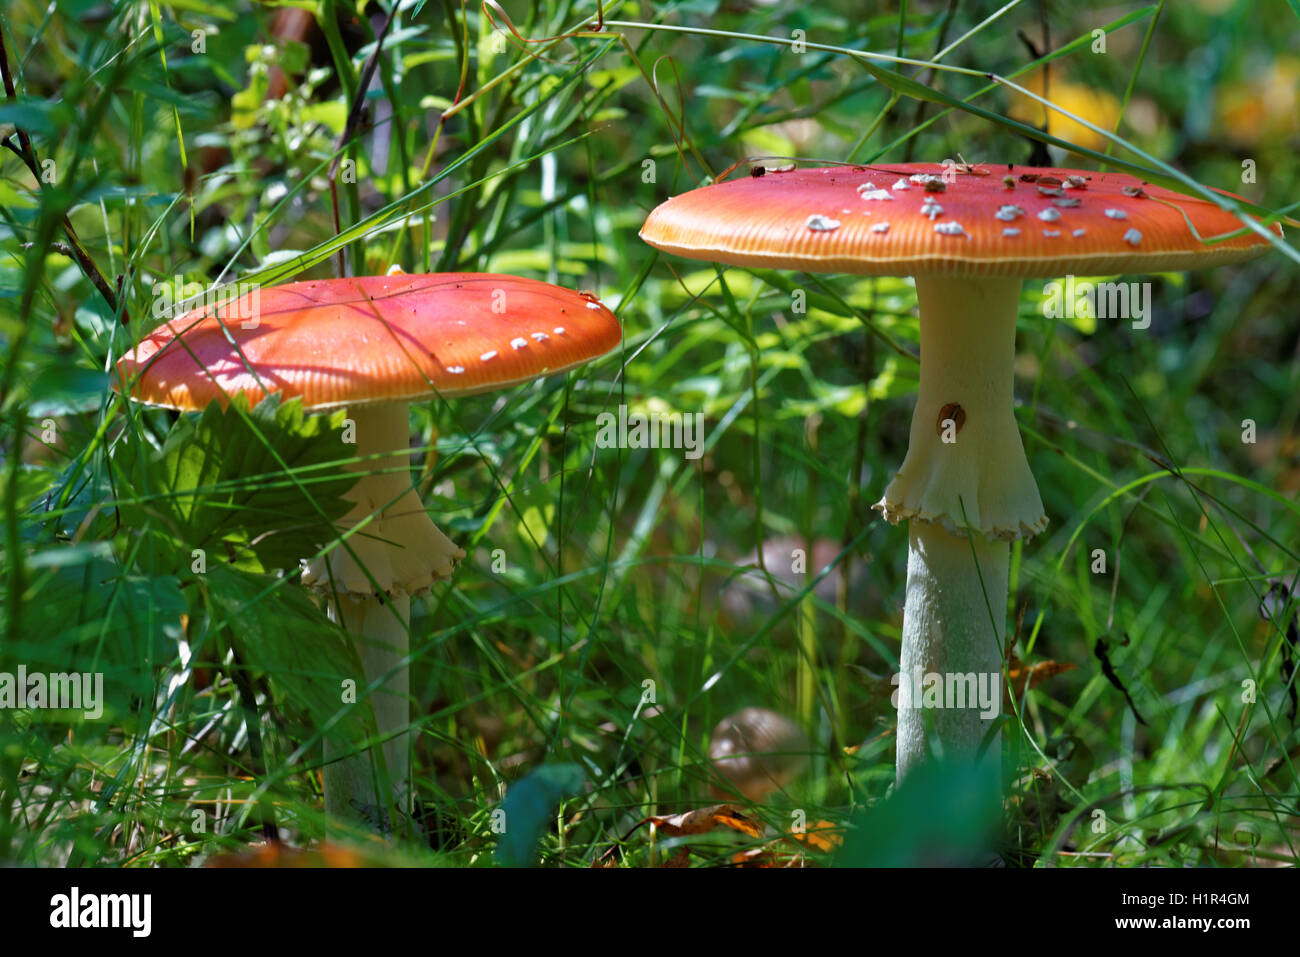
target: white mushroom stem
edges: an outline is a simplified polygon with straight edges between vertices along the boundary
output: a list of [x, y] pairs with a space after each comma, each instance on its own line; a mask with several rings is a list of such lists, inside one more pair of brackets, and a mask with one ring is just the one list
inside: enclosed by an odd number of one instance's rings
[[367, 525], [346, 538], [353, 555], [340, 545], [307, 566], [303, 582], [326, 593], [330, 616], [348, 630], [364, 668], [357, 682], [358, 701], [364, 688], [383, 679], [370, 698], [380, 736], [388, 738], [382, 749], [385, 766], [381, 769], [375, 751], [360, 751], [344, 742], [326, 742], [325, 806], [328, 813], [396, 826], [385, 810], [390, 807], [405, 815], [411, 811], [409, 661], [410, 649], [410, 595], [426, 591], [434, 581], [451, 577], [454, 561], [465, 556], [430, 520], [412, 486], [409, 464], [409, 421], [406, 401], [350, 408], [349, 417], [356, 446], [343, 447], [358, 459], [347, 467], [362, 474], [347, 496], [355, 505], [337, 524], [344, 532], [369, 519]]
[[[972, 761], [1002, 707], [1002, 633], [1008, 589], [1009, 543], [988, 540], [976, 534], [972, 540], [954, 538], [938, 525], [915, 522], [910, 524], [906, 598], [899, 682], [909, 682], [910, 707], [899, 708], [896, 764], [898, 781], [926, 760], [931, 751], [942, 752], [944, 759]], [[942, 675], [941, 695], [958, 692], [966, 698], [962, 707], [942, 698], [942, 707], [925, 707], [926, 682], [931, 675]], [[1000, 755], [999, 738], [993, 738], [984, 754], [993, 787], [997, 787]]]
[[[899, 710], [897, 768], [900, 781], [932, 751], [956, 760], [972, 760], [1001, 709], [1002, 659], [1008, 592], [1009, 540], [1038, 533], [1047, 523], [1014, 418], [1013, 375], [1016, 318], [1021, 284], [1018, 279], [918, 277], [916, 281], [921, 323], [920, 387], [906, 459], [876, 507], [889, 521], [910, 521], [908, 569], [900, 680], [910, 691], [934, 674], [943, 682], [940, 708], [924, 697]], [[985, 755], [992, 787], [996, 787], [1000, 751], [994, 739]], [[996, 680], [997, 691], [990, 706], [988, 691]], [[958, 688], [966, 696], [964, 703], [954, 700]], [[977, 690], [986, 688], [983, 704]]]
[[375, 599], [342, 595], [328, 605], [331, 619], [340, 622], [351, 636], [363, 666], [364, 680], [357, 680], [358, 701], [365, 687], [382, 678], [382, 683], [369, 697], [380, 737], [392, 735], [382, 746], [384, 763], [381, 768], [372, 749], [358, 752], [356, 746], [333, 738], [326, 739], [324, 777], [325, 812], [336, 817], [366, 820], [399, 828], [387, 812], [391, 806], [404, 816], [411, 812], [413, 791], [410, 780], [410, 711], [408, 658], [409, 644], [410, 597], [403, 595], [380, 602]]

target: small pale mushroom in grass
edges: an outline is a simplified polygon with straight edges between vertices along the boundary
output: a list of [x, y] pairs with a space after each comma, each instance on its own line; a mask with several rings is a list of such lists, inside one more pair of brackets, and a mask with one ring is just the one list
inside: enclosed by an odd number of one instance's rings
[[[1013, 398], [1016, 321], [1022, 281], [1026, 278], [1177, 270], [1247, 260], [1269, 249], [1267, 241], [1251, 230], [1211, 245], [1199, 240], [1239, 231], [1241, 220], [1212, 203], [1154, 186], [1142, 186], [1133, 176], [1062, 169], [1006, 169], [1021, 182], [1075, 189], [1079, 205], [1063, 208], [1036, 190], [1015, 189], [1016, 205], [1008, 204], [1006, 184], [993, 176], [957, 175], [943, 194], [944, 216], [963, 226], [964, 242], [938, 234], [919, 204], [894, 203], [888, 233], [880, 234], [859, 217], [814, 240], [799, 228], [810, 208], [830, 208], [868, 177], [895, 176], [921, 186], [944, 170], [939, 164], [883, 164], [879, 166], [795, 171], [775, 181], [733, 179], [671, 198], [649, 214], [641, 238], [662, 251], [691, 258], [751, 268], [914, 276], [919, 307], [921, 347], [920, 385], [906, 458], [875, 508], [890, 522], [909, 521], [909, 549], [901, 660], [902, 674], [993, 675], [1001, 673], [1008, 594], [1009, 542], [1040, 533], [1048, 522], [1018, 433]], [[970, 707], [923, 713], [918, 707], [899, 711], [897, 769], [900, 780], [936, 746], [952, 759], [982, 762], [990, 788], [999, 788], [997, 740], [983, 758], [977, 756], [991, 718]], [[1004, 225], [1023, 216], [1060, 224], [1075, 241], [1026, 230]], [[936, 429], [936, 415], [956, 403], [966, 415], [958, 430]]]
[[776, 791], [785, 789], [806, 770], [809, 762], [809, 740], [802, 730], [790, 719], [772, 710], [751, 706], [726, 717], [714, 728], [709, 744], [709, 760], [714, 769], [731, 787], [712, 786], [714, 795], [723, 800], [733, 797], [732, 788], [754, 803], [761, 802]]
[[[354, 507], [338, 524], [339, 535], [367, 523], [306, 566], [301, 581], [324, 598], [330, 615], [350, 634], [364, 668], [357, 690], [382, 681], [370, 700], [384, 747], [368, 752], [327, 742], [324, 775], [326, 812], [381, 823], [393, 821], [388, 809], [409, 815], [412, 805], [409, 727], [410, 600], [452, 576], [454, 563], [465, 555], [432, 523], [414, 489], [410, 472], [410, 403], [499, 390], [571, 369], [612, 350], [621, 342], [621, 329], [612, 312], [579, 293], [534, 280], [491, 274], [393, 275], [290, 283], [260, 290], [253, 322], [243, 321], [254, 304], [241, 299], [218, 310], [189, 312], [155, 329], [118, 363], [114, 388], [138, 402], [192, 412], [242, 393], [254, 404], [271, 391], [300, 400], [307, 410], [345, 409], [355, 428], [355, 445], [340, 444], [338, 457], [359, 477], [348, 496]], [[536, 329], [559, 322], [554, 335], [537, 338]], [[533, 334], [526, 348], [510, 346]], [[322, 547], [339, 537], [325, 534]]]

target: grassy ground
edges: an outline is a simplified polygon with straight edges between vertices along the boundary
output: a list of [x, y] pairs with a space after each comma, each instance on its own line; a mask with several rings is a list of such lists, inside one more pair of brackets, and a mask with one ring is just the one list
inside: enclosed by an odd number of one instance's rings
[[[650, 208], [743, 160], [771, 156], [843, 161], [1053, 162], [1098, 169], [1097, 156], [1042, 153], [1007, 117], [1042, 128], [1044, 108], [983, 74], [1007, 77], [1112, 131], [1112, 138], [1054, 119], [1047, 132], [1081, 148], [1174, 170], [1277, 211], [1296, 202], [1300, 9], [1237, 0], [1108, 5], [973, 2], [885, 4], [617, 4], [578, 4], [502, 3], [513, 22], [452, 3], [406, 4], [388, 29], [369, 84], [364, 72], [387, 11], [322, 1], [304, 43], [272, 40], [274, 9], [255, 4], [9, 2], [0, 18], [14, 92], [0, 108], [0, 303], [4, 561], [0, 671], [102, 671], [107, 704], [99, 720], [0, 709], [0, 861], [175, 866], [239, 851], [275, 826], [295, 846], [326, 837], [376, 861], [469, 864], [532, 858], [550, 866], [677, 861], [716, 866], [762, 848], [831, 861], [821, 842], [770, 842], [801, 819], [840, 826], [882, 801], [894, 779], [890, 685], [899, 650], [907, 536], [869, 509], [903, 457], [917, 375], [915, 295], [909, 281], [726, 269], [656, 255], [636, 234]], [[1013, 554], [1011, 622], [1019, 621], [1017, 651], [1040, 677], [1007, 735], [1002, 853], [1011, 865], [1295, 864], [1300, 783], [1290, 591], [1299, 573], [1300, 385], [1296, 251], [1286, 249], [1239, 267], [1152, 277], [1152, 324], [1043, 318], [1041, 283], [1025, 285], [1018, 336], [1018, 418], [1052, 524]], [[277, 569], [287, 551], [250, 546], [269, 522], [284, 543], [310, 542], [321, 512], [277, 474], [169, 474], [162, 444], [195, 442], [193, 419], [122, 405], [103, 371], [151, 327], [156, 283], [260, 281], [382, 272], [395, 263], [408, 271], [507, 271], [595, 291], [623, 320], [624, 348], [578, 372], [500, 394], [414, 408], [413, 475], [438, 523], [470, 554], [453, 581], [415, 605], [413, 663], [417, 789], [434, 836], [429, 847], [386, 848], [342, 831], [319, 812], [320, 733], [333, 709], [318, 690], [334, 678], [330, 623]], [[717, 803], [706, 745], [718, 720], [751, 704], [790, 714], [810, 736], [808, 771], [762, 805], [726, 795], [766, 832], [722, 823], [685, 839], [637, 823]], [[596, 447], [597, 415], [619, 407], [704, 414], [705, 454]], [[992, 112], [984, 117], [892, 92], [850, 50], [895, 54], [927, 65], [875, 62]], [[922, 861], [939, 807], [855, 820], [904, 835], [893, 862]], [[298, 449], [294, 477], [329, 459], [290, 411], [263, 422], [270, 447]], [[226, 449], [253, 438], [234, 415], [208, 437]], [[194, 572], [193, 548], [223, 557]], [[849, 863], [880, 860], [851, 842]], [[497, 827], [502, 801], [520, 828]]]

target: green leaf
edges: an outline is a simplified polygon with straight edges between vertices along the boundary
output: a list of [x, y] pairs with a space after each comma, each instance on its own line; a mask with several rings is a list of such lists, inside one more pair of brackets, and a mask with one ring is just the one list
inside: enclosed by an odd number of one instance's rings
[[11, 124], [24, 130], [31, 135], [51, 135], [70, 121], [70, 112], [67, 106], [53, 101], [23, 97], [0, 104], [0, 127]]
[[[131, 699], [149, 698], [156, 692], [155, 669], [175, 659], [183, 616], [188, 608], [177, 579], [170, 576], [149, 577], [130, 573], [117, 563], [98, 557], [103, 551], [99, 546], [55, 546], [35, 553], [30, 565], [36, 587], [21, 603], [19, 637], [0, 648], [0, 663], [24, 663], [30, 671], [102, 673], [105, 703], [104, 721], [123, 721], [139, 704]], [[10, 595], [1, 602], [8, 609]], [[12, 667], [0, 666], [0, 671], [13, 671]]]
[[251, 574], [226, 566], [217, 566], [200, 579], [219, 622], [227, 625], [231, 642], [242, 664], [267, 675], [287, 699], [286, 713], [299, 712], [305, 726], [356, 743], [374, 730], [372, 713], [363, 698], [355, 707], [343, 703], [343, 681], [356, 680], [358, 689], [364, 688], [363, 668], [350, 643], [301, 587], [269, 576]]
[[269, 88], [269, 80], [265, 69], [251, 69], [249, 73], [247, 88], [235, 92], [231, 99], [231, 122], [236, 131], [252, 129], [260, 119], [260, 110], [265, 102]]
[[346, 127], [347, 113], [347, 107], [342, 102], [333, 102], [307, 105], [302, 109], [301, 118], [304, 123], [319, 123], [326, 127], [334, 136], [340, 135]]
[[[344, 411], [323, 415], [305, 415], [298, 400], [281, 403], [278, 393], [270, 395], [250, 411], [245, 396], [236, 396], [225, 411], [214, 402], [199, 416], [182, 416], [168, 435], [160, 452], [150, 457], [143, 486], [131, 445], [119, 452], [119, 466], [125, 480], [135, 485], [149, 508], [162, 513], [172, 538], [175, 562], [189, 568], [194, 549], [202, 549], [207, 564], [226, 561], [255, 572], [294, 567], [335, 535], [329, 523], [345, 514], [350, 505], [343, 497], [357, 479], [334, 463], [351, 455], [340, 439]], [[145, 524], [137, 513], [132, 523]]]
[[87, 411], [99, 407], [108, 386], [108, 376], [102, 371], [88, 368], [76, 362], [69, 362], [66, 357], [52, 355], [48, 364], [41, 368], [31, 383], [29, 397], [33, 401], [28, 413], [34, 418]]
[[0, 208], [12, 208], [16, 207], [28, 209], [35, 208], [38, 204], [30, 191], [17, 189], [8, 183], [0, 182]]
[[504, 828], [496, 852], [497, 860], [505, 866], [514, 867], [530, 866], [536, 859], [536, 848], [545, 830], [553, 820], [561, 801], [581, 791], [586, 778], [581, 766], [572, 763], [543, 765], [510, 786], [501, 808], [504, 813]]
[[855, 815], [837, 863], [841, 866], [866, 867], [964, 866], [984, 864], [991, 861], [994, 836], [1001, 811], [998, 787], [990, 787], [988, 770], [963, 763], [946, 764], [936, 761], [914, 769], [889, 798]]

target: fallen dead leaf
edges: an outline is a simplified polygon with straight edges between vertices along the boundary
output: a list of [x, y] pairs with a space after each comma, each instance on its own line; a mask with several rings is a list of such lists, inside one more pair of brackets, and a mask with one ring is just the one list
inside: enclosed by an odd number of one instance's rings
[[697, 835], [707, 833], [720, 826], [729, 828], [756, 838], [761, 836], [762, 825], [747, 816], [731, 804], [720, 804], [666, 817], [650, 817], [645, 820], [666, 836], [675, 837]]
[[1004, 690], [1003, 708], [1008, 711], [1012, 710], [1012, 698], [1021, 698], [1027, 688], [1032, 689], [1043, 682], [1060, 674], [1075, 670], [1077, 666], [1071, 663], [1062, 663], [1049, 660], [1039, 661], [1026, 666], [1012, 650], [1008, 662], [1008, 684]]

